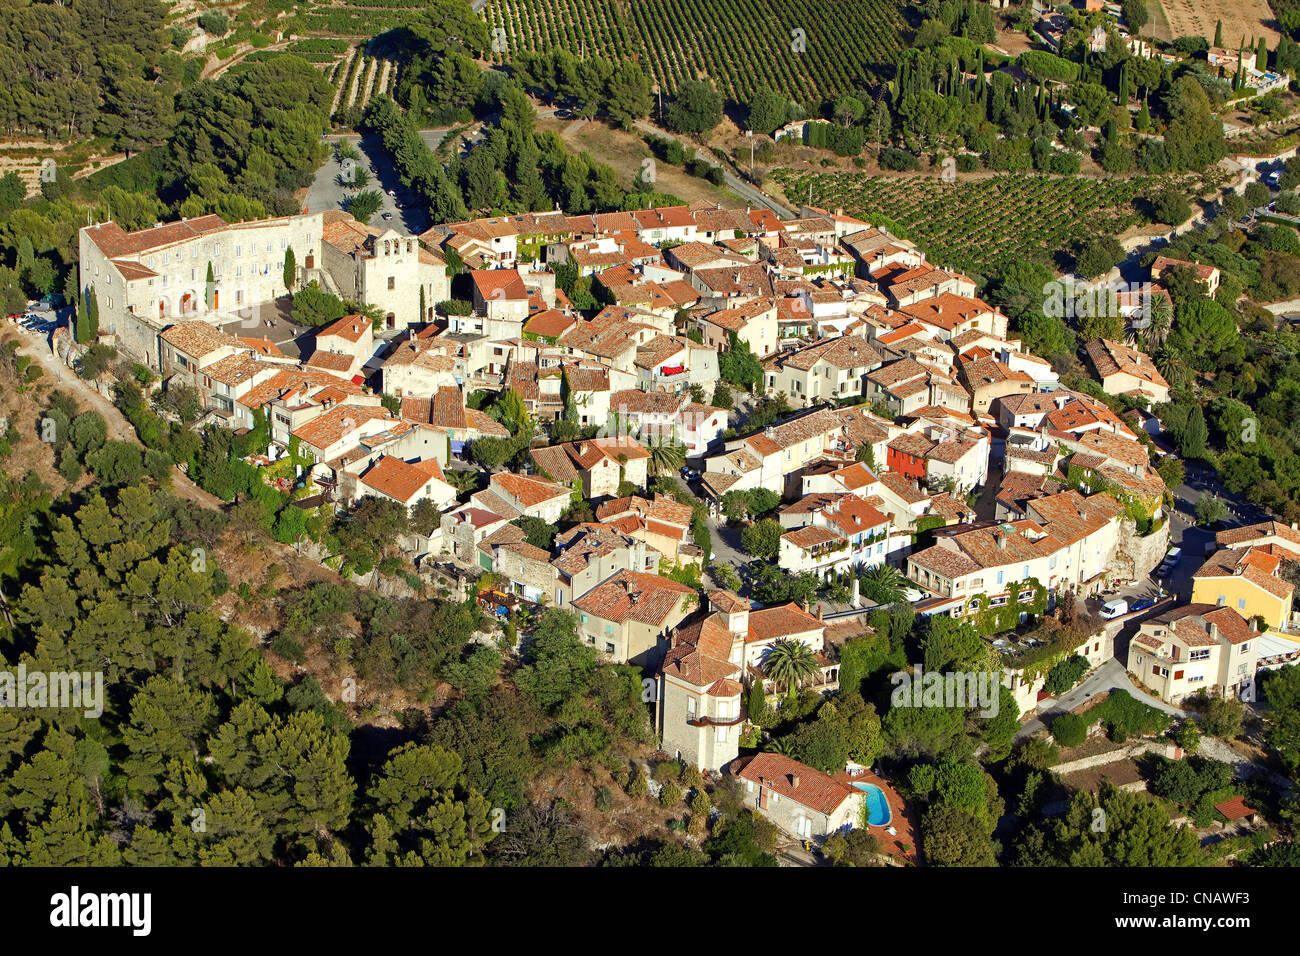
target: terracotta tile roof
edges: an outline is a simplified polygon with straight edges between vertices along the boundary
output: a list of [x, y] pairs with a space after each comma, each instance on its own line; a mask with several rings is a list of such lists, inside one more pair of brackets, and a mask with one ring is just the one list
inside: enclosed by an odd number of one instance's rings
[[[608, 524], [584, 523], [556, 536], [556, 546], [562, 550], [551, 562], [554, 567], [569, 576], [580, 573], [587, 568], [592, 558], [600, 558], [619, 550], [634, 548], [639, 542]], [[644, 545], [648, 554], [659, 553], [651, 547]]]
[[396, 422], [382, 406], [366, 406], [349, 404], [334, 407], [307, 423], [294, 430], [291, 434], [301, 441], [319, 449], [326, 449], [363, 424], [374, 419], [384, 419]]
[[402, 339], [384, 360], [383, 367], [416, 366], [428, 369], [435, 372], [453, 372], [455, 367], [454, 359], [445, 350], [445, 345], [437, 340], [429, 338]]
[[832, 506], [824, 511], [825, 519], [846, 537], [859, 533], [872, 532], [889, 523], [890, 518], [864, 500], [855, 496], [848, 495], [841, 498]]
[[1144, 353], [1119, 343], [1104, 339], [1090, 341], [1086, 346], [1086, 351], [1098, 374], [1103, 380], [1110, 375], [1124, 373], [1146, 381], [1162, 389], [1168, 389], [1168, 384], [1149, 357]]
[[718, 614], [710, 614], [679, 626], [673, 634], [673, 645], [665, 656], [663, 672], [699, 687], [708, 688], [707, 692], [714, 696], [734, 697], [741, 686], [730, 678], [740, 673], [740, 666], [728, 660], [734, 636], [721, 623]]
[[252, 349], [260, 355], [268, 357], [289, 357], [280, 348], [268, 339], [264, 338], [242, 337], [237, 337], [241, 344]]
[[694, 589], [659, 575], [623, 570], [613, 575], [571, 603], [574, 608], [616, 623], [635, 621], [662, 628], [683, 599], [696, 593]]
[[201, 368], [201, 373], [216, 382], [228, 385], [236, 385], [252, 380], [259, 372], [277, 368], [274, 364], [259, 361], [247, 353], [237, 353]]
[[408, 505], [414, 502], [416, 496], [433, 477], [441, 480], [441, 474], [433, 474], [430, 470], [410, 464], [395, 456], [384, 455], [366, 472], [358, 478], [361, 482], [387, 496]]
[[328, 210], [323, 216], [322, 240], [347, 255], [353, 255], [360, 250], [364, 251], [371, 237], [383, 231], [358, 221], [339, 210]]
[[567, 487], [545, 480], [506, 472], [493, 474], [490, 480], [489, 490], [502, 489], [525, 508], [534, 506], [558, 497], [568, 498], [571, 492]]
[[1055, 540], [1064, 544], [1071, 544], [1099, 530], [1123, 512], [1123, 506], [1110, 495], [1099, 493], [1086, 498], [1077, 491], [1068, 490], [1057, 494], [1040, 497], [1029, 502], [1030, 513], [1045, 526]]
[[1281, 521], [1267, 520], [1257, 524], [1228, 529], [1217, 533], [1216, 540], [1219, 544], [1228, 546], [1247, 543], [1269, 537], [1279, 537], [1296, 545], [1300, 551], [1300, 532]]
[[832, 814], [848, 800], [852, 799], [861, 792], [813, 768], [778, 754], [763, 752], [735, 763], [734, 773], [741, 778], [771, 789], [782, 797], [822, 814]]
[[909, 480], [896, 472], [889, 471], [881, 473], [878, 477], [881, 484], [910, 505], [927, 499], [927, 495], [922, 492]]
[[909, 556], [908, 560], [927, 570], [949, 580], [980, 571], [982, 566], [965, 554], [953, 548], [937, 544]]
[[726, 613], [732, 613], [750, 610], [750, 603], [734, 592], [722, 588], [707, 592], [707, 597], [711, 605]]
[[927, 368], [912, 358], [904, 358], [885, 365], [867, 374], [868, 380], [882, 387], [889, 387], [923, 377], [927, 374]]
[[[468, 505], [450, 513], [460, 521], [468, 521], [477, 529], [485, 527], [498, 522], [509, 521], [508, 517], [495, 513], [483, 508]], [[522, 535], [522, 531], [516, 528], [515, 530]]]
[[684, 540], [693, 517], [693, 511], [690, 505], [678, 502], [664, 495], [656, 493], [652, 501], [635, 495], [611, 500], [600, 504], [596, 510], [597, 519], [602, 522], [611, 521], [630, 515], [640, 518], [643, 522], [654, 521], [674, 527], [673, 534], [682, 535]]
[[1019, 383], [1026, 387], [1031, 387], [1034, 380], [1027, 373], [1011, 369], [1008, 365], [990, 356], [971, 360], [962, 363], [960, 370], [962, 377], [969, 388], [974, 389], [1007, 382]]
[[350, 371], [356, 360], [353, 356], [324, 350], [317, 349], [305, 364], [310, 367], [324, 369], [330, 371], [344, 373]]
[[527, 300], [528, 294], [522, 277], [518, 269], [500, 269], [498, 270], [474, 270], [470, 272], [471, 279], [478, 293], [484, 301], [501, 300]]
[[988, 304], [977, 298], [948, 293], [939, 295], [905, 307], [900, 310], [926, 324], [951, 332], [960, 325], [977, 319], [995, 311]]
[[228, 228], [228, 224], [219, 216], [212, 214], [133, 231], [128, 233], [113, 221], [90, 227], [86, 231], [89, 238], [108, 259], [116, 259], [128, 255], [140, 255], [156, 249], [201, 237], [212, 232]]
[[526, 541], [514, 541], [500, 545], [503, 549], [511, 551], [529, 560], [546, 564], [550, 564], [550, 554], [546, 551], [531, 544]]
[[785, 605], [750, 611], [748, 633], [745, 639], [747, 643], [771, 641], [790, 636], [825, 629], [825, 623], [792, 602]]
[[1157, 257], [1151, 264], [1150, 271], [1153, 276], [1158, 276], [1168, 269], [1179, 267], [1191, 269], [1201, 281], [1208, 281], [1219, 271], [1216, 267], [1186, 260], [1170, 258], [1162, 255]]
[[242, 405], [255, 411], [272, 401], [291, 395], [297, 395], [303, 403], [322, 400], [326, 390], [344, 397], [354, 397], [364, 395], [364, 390], [350, 381], [323, 370], [305, 369], [286, 369], [277, 373], [269, 379], [256, 385], [237, 401]]
[[833, 474], [847, 490], [854, 491], [864, 488], [876, 483], [880, 479], [863, 463], [859, 462], [837, 470]]
[[660, 390], [651, 391], [638, 389], [628, 389], [610, 393], [610, 411], [623, 413], [675, 415], [682, 410], [686, 397], [683, 393], [673, 393]]
[[1193, 579], [1210, 579], [1224, 577], [1241, 577], [1281, 599], [1289, 599], [1295, 590], [1293, 585], [1276, 574], [1282, 562], [1278, 557], [1262, 552], [1252, 547], [1241, 549], [1224, 548], [1213, 553], [1193, 575]]
[[112, 259], [112, 263], [118, 270], [126, 281], [131, 281], [156, 277], [158, 273], [139, 263], [128, 260], [118, 259]]
[[187, 321], [174, 324], [162, 332], [160, 337], [171, 346], [187, 355], [198, 359], [223, 347], [241, 347], [238, 339], [203, 321]]
[[523, 327], [523, 332], [549, 337], [557, 337], [575, 325], [577, 319], [554, 309], [549, 309], [535, 314], [529, 318]]
[[834, 542], [846, 543], [843, 537], [828, 528], [814, 525], [810, 525], [786, 531], [781, 537], [802, 550], [807, 551], [819, 545]]
[[778, 364], [806, 371], [812, 369], [820, 361], [840, 370], [847, 370], [878, 366], [882, 360], [881, 354], [871, 347], [863, 337], [855, 335], [845, 335], [799, 349], [778, 360]]
[[1248, 806], [1242, 796], [1235, 796], [1229, 799], [1214, 805], [1214, 809], [1220, 813], [1230, 822], [1254, 816], [1258, 811]]
[[752, 264], [741, 266], [697, 269], [694, 273], [695, 279], [715, 294], [727, 296], [747, 295], [756, 296], [771, 296], [773, 292], [771, 277], [763, 267]]
[[1218, 633], [1232, 645], [1238, 645], [1256, 638], [1258, 634], [1247, 621], [1233, 608], [1205, 603], [1188, 603], [1168, 609], [1142, 623], [1141, 630], [1147, 634], [1152, 625], [1165, 625], [1171, 628], [1178, 639], [1189, 646], [1213, 646], [1216, 642], [1209, 632], [1209, 625], [1213, 624]]
[[343, 317], [320, 330], [317, 334], [317, 339], [324, 337], [339, 337], [354, 344], [360, 342], [368, 330], [372, 329], [371, 320], [362, 315], [354, 313]]

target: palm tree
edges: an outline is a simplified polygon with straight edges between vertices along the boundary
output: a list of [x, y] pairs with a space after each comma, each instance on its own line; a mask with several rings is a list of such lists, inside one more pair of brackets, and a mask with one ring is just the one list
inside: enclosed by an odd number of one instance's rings
[[666, 438], [662, 435], [652, 441], [649, 446], [650, 456], [650, 470], [654, 476], [659, 477], [665, 474], [674, 475], [683, 466], [686, 455], [686, 449], [684, 444], [674, 438]]
[[864, 595], [879, 604], [890, 604], [903, 599], [907, 586], [906, 581], [897, 569], [887, 564], [880, 564], [865, 573], [862, 583], [862, 591]]
[[1172, 322], [1172, 307], [1167, 297], [1163, 295], [1153, 295], [1151, 305], [1151, 321], [1144, 334], [1144, 343], [1147, 350], [1151, 351], [1164, 343], [1167, 339], [1171, 330]]
[[763, 661], [763, 668], [767, 676], [774, 680], [793, 695], [801, 683], [818, 673], [819, 665], [816, 654], [803, 642], [787, 639], [783, 639], [775, 642]]

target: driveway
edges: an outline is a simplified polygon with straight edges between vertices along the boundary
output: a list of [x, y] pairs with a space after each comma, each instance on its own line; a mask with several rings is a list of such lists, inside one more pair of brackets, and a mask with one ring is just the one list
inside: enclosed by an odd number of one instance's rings
[[1069, 712], [1093, 697], [1110, 690], [1119, 689], [1125, 690], [1137, 699], [1171, 715], [1184, 716], [1185, 712], [1145, 693], [1132, 684], [1125, 669], [1116, 659], [1112, 658], [1102, 664], [1072, 689], [1059, 697], [1049, 708], [1022, 725], [1015, 739], [1023, 739], [1046, 727], [1052, 717]]

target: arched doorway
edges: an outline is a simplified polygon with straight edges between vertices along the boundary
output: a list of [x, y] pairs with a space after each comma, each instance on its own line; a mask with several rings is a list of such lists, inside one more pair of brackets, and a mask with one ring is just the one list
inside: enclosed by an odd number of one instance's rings
[[165, 317], [166, 313], [166, 300], [159, 300], [158, 306], [159, 314], [159, 318]]
[[386, 328], [391, 330], [395, 328], [395, 315], [393, 312], [389, 312], [386, 317]]

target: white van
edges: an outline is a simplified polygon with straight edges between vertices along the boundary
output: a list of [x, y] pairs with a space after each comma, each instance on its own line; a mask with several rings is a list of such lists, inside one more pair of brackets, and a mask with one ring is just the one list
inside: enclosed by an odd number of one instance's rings
[[1120, 617], [1128, 613], [1128, 603], [1126, 600], [1118, 599], [1106, 603], [1102, 607], [1100, 613], [1101, 618], [1109, 620]]

